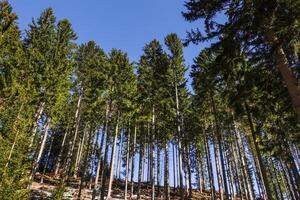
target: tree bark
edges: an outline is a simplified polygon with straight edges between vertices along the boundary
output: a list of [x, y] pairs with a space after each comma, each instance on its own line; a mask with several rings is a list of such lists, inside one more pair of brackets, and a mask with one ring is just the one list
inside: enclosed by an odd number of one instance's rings
[[274, 49], [274, 53], [276, 57], [276, 63], [278, 70], [280, 73], [287, 87], [290, 96], [292, 101], [293, 108], [296, 114], [298, 121], [300, 121], [300, 87], [297, 79], [295, 75], [291, 70], [289, 62], [281, 44], [272, 29], [272, 20], [270, 19], [265, 29], [265, 36], [267, 40], [267, 41]]
[[30, 130], [31, 136], [31, 140], [29, 146], [29, 151], [30, 151], [33, 145], [35, 138], [38, 122], [43, 112], [45, 106], [45, 102], [43, 101], [42, 101], [36, 111], [34, 116], [34, 120], [32, 126]]
[[134, 173], [135, 169], [134, 171], [135, 167], [134, 169], [135, 163], [135, 159], [136, 143], [136, 138], [137, 130], [137, 126], [135, 123], [134, 130], [134, 136], [133, 141], [132, 152], [132, 156], [131, 171], [131, 190], [130, 197], [131, 199], [133, 194], [134, 188], [134, 179], [133, 181], [134, 175]]
[[119, 116], [118, 114], [116, 125], [115, 131], [114, 142], [112, 147], [112, 151], [110, 165], [110, 176], [108, 189], [107, 196], [106, 200], [108, 200], [112, 199], [111, 197], [112, 185], [114, 177], [114, 165], [115, 149], [118, 136], [119, 128]]
[[129, 160], [130, 144], [130, 139], [131, 135], [130, 130], [130, 124], [129, 122], [129, 127], [127, 139], [127, 143], [126, 158], [126, 168], [125, 183], [125, 189], [124, 200], [127, 200], [127, 195], [128, 185], [128, 181], [129, 165]]
[[46, 157], [46, 161], [44, 166], [43, 167], [43, 171], [41, 177], [40, 183], [43, 184], [44, 175], [45, 175], [49, 162], [49, 158], [51, 153], [54, 139], [54, 135], [52, 133], [52, 136], [49, 149]]
[[144, 144], [142, 140], [142, 138], [140, 135], [140, 145], [139, 149], [140, 147], [139, 152], [140, 150], [139, 155], [139, 163], [138, 178], [138, 183], [137, 198], [139, 200], [141, 199], [141, 189], [142, 175], [143, 165], [144, 149]]
[[48, 135], [48, 131], [50, 124], [51, 119], [49, 118], [48, 117], [46, 124], [46, 125], [43, 132], [44, 132], [43, 135], [42, 140], [41, 138], [40, 148], [38, 152], [37, 156], [33, 164], [32, 170], [31, 173], [29, 180], [32, 180], [39, 165], [39, 163], [43, 153], [47, 139]]
[[165, 163], [164, 178], [164, 188], [165, 200], [170, 200], [170, 195], [169, 178], [169, 156], [168, 145], [166, 142], [165, 147], [165, 161], [164, 165]]
[[[78, 195], [78, 200], [82, 199], [81, 198], [81, 194], [83, 186], [84, 180], [85, 182], [86, 173], [88, 166], [88, 159], [90, 155], [90, 148], [92, 141], [91, 142], [92, 138], [92, 130], [93, 132], [92, 128], [89, 127], [88, 134], [88, 143], [86, 151], [86, 155], [83, 162], [83, 170], [82, 177], [80, 179], [80, 183]], [[83, 141], [82, 145], [83, 147], [84, 143]]]
[[59, 151], [57, 164], [56, 164], [54, 176], [57, 176], [59, 171], [62, 160], [62, 156], [65, 145], [65, 142], [69, 131], [68, 128], [68, 126], [64, 135], [62, 143]]
[[255, 129], [254, 131], [254, 127], [251, 114], [247, 103], [245, 103], [245, 107], [247, 114], [247, 116], [251, 132], [250, 143], [255, 155], [254, 158], [255, 158], [259, 169], [257, 170], [260, 172], [262, 183], [265, 193], [266, 194], [265, 199], [270, 200], [272, 200], [272, 194], [267, 178], [265, 166], [264, 166], [261, 154], [257, 143]]

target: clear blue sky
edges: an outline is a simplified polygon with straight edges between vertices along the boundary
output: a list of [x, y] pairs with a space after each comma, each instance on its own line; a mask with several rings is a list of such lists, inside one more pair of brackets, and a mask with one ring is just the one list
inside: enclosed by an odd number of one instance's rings
[[[193, 27], [202, 27], [201, 22], [191, 24], [185, 21], [181, 14], [184, 9], [184, 1], [176, 0], [84, 0], [42, 0], [38, 1], [28, 0], [10, 0], [14, 10], [19, 15], [19, 25], [22, 30], [27, 29], [29, 24], [33, 18], [37, 18], [43, 10], [49, 7], [53, 7], [56, 17], [60, 19], [66, 18], [70, 20], [78, 37], [77, 43], [83, 43], [93, 39], [96, 43], [107, 52], [113, 48], [117, 48], [127, 52], [131, 61], [138, 61], [144, 45], [153, 39], [157, 39], [163, 43], [163, 40], [166, 35], [173, 32], [178, 34], [181, 39], [185, 38], [187, 29], [188, 31]], [[196, 57], [204, 45], [191, 45], [184, 50], [184, 52], [187, 66], [191, 65], [194, 57]]]

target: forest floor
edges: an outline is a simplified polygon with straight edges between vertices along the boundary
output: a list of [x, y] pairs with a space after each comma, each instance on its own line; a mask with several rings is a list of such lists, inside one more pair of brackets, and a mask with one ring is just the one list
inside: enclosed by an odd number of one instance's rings
[[[41, 177], [39, 174], [37, 174], [34, 181], [31, 186], [30, 200], [50, 199], [48, 200], [53, 199], [53, 194], [58, 191], [60, 179], [54, 178], [50, 176], [45, 175], [43, 183], [40, 183]], [[80, 182], [80, 178], [75, 179], [71, 179], [65, 189], [63, 193], [63, 200], [73, 200], [78, 199], [78, 194]], [[112, 196], [112, 200], [120, 200], [124, 199], [125, 182], [122, 180], [114, 180], [113, 185]], [[198, 190], [193, 189], [193, 194], [191, 200], [207, 200], [211, 199], [210, 194], [208, 191], [201, 192]], [[151, 185], [148, 183], [142, 183], [141, 192], [141, 198], [146, 200], [147, 199], [151, 199]], [[88, 185], [84, 185], [84, 189], [82, 191], [80, 199], [85, 200], [92, 199], [92, 189]], [[171, 187], [170, 190], [170, 194], [171, 200], [175, 200], [179, 199], [179, 190]], [[127, 198], [133, 200], [138, 197], [134, 194], [131, 198]], [[128, 192], [129, 192], [128, 196], [130, 196], [130, 188], [131, 186], [129, 182], [128, 188]], [[160, 188], [161, 195], [163, 195], [163, 187]], [[159, 198], [157, 196], [156, 200], [163, 200], [163, 197]], [[241, 198], [234, 198], [234, 200], [238, 200]], [[137, 187], [137, 183], [134, 183], [136, 187]], [[136, 188], [134, 190], [136, 193]]]

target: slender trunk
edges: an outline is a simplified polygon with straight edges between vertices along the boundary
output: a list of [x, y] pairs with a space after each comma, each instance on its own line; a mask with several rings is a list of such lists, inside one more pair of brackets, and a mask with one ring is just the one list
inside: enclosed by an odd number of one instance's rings
[[281, 184], [279, 183], [278, 176], [278, 172], [277, 174], [274, 164], [275, 166], [275, 164], [272, 159], [271, 159], [269, 163], [270, 165], [270, 172], [275, 178], [276, 185], [278, 189], [278, 193], [277, 193], [281, 200], [285, 199], [284, 198], [283, 193], [281, 188]]
[[20, 119], [20, 115], [23, 108], [23, 102], [20, 107], [15, 121], [13, 125], [12, 131], [15, 132], [16, 132], [15, 135], [12, 146], [11, 147], [7, 160], [7, 161], [4, 168], [3, 173], [4, 174], [8, 166], [12, 156], [12, 154], [14, 150], [16, 143], [16, 142], [18, 138], [19, 133], [19, 129], [16, 128], [17, 124], [18, 123]]
[[100, 196], [101, 200], [105, 199], [104, 198], [105, 188], [106, 180], [107, 166], [108, 152], [110, 140], [110, 139], [109, 135], [110, 137], [108, 130], [107, 133], [106, 138], [106, 142], [105, 146], [103, 159], [101, 163], [100, 169], [101, 177], [100, 175], [101, 185], [101, 192]]
[[137, 127], [135, 123], [134, 130], [134, 136], [133, 141], [132, 152], [132, 156], [131, 171], [131, 190], [130, 197], [131, 199], [133, 194], [134, 188], [134, 179], [133, 181], [134, 175], [134, 173], [135, 169], [134, 171], [135, 167], [134, 169], [135, 159], [136, 143], [136, 141]]
[[72, 135], [74, 135], [73, 140], [70, 140], [70, 142], [69, 146], [70, 146], [67, 157], [67, 161], [65, 166], [65, 170], [63, 171], [67, 171], [66, 177], [64, 177], [64, 179], [67, 178], [68, 180], [68, 176], [71, 168], [70, 169], [70, 165], [72, 165], [71, 161], [72, 161], [74, 149], [76, 144], [77, 137], [79, 126], [80, 118], [80, 114], [79, 114], [81, 102], [82, 97], [82, 93], [80, 91], [79, 97], [77, 102], [77, 106], [75, 114], [75, 123], [73, 128], [74, 132]]
[[62, 160], [62, 156], [65, 145], [65, 142], [69, 131], [68, 128], [68, 126], [64, 135], [62, 143], [59, 151], [57, 164], [56, 164], [54, 176], [57, 176]]
[[217, 184], [219, 191], [221, 200], [223, 200], [224, 197], [222, 183], [222, 179], [220, 165], [219, 161], [218, 152], [217, 148], [216, 147], [215, 148], [216, 144], [213, 144], [214, 153], [215, 159], [215, 164], [217, 176], [217, 182], [218, 180]]
[[182, 157], [181, 142], [179, 138], [178, 141], [179, 139], [178, 144], [178, 155], [179, 163], [178, 161], [179, 165], [179, 174], [180, 190], [180, 199], [183, 200], [184, 200], [183, 182], [183, 171], [182, 167], [183, 169], [182, 162]]
[[140, 200], [141, 198], [141, 188], [142, 176], [143, 164], [144, 150], [144, 146], [141, 135], [140, 138], [140, 142], [139, 163], [138, 178], [138, 184], [137, 199]]
[[166, 142], [165, 147], [165, 160], [164, 181], [164, 188], [165, 200], [170, 200], [170, 195], [169, 178], [169, 156], [168, 145]]
[[[228, 191], [227, 182], [225, 166], [223, 155], [223, 151], [221, 142], [222, 140], [222, 136], [220, 128], [217, 110], [215, 102], [212, 94], [210, 94], [211, 101], [213, 114], [214, 116], [215, 125], [216, 133], [218, 144], [219, 151], [220, 155], [221, 166], [223, 178], [224, 189], [225, 195], [225, 199], [228, 199]], [[221, 196], [221, 199], [223, 199], [223, 193]]]
[[285, 193], [290, 193], [288, 194], [291, 200], [296, 200], [296, 198], [291, 186], [289, 181], [286, 175], [285, 170], [283, 167], [283, 166], [280, 160], [279, 161], [280, 166], [281, 170], [280, 176], [281, 174], [281, 180], [284, 184], [287, 192]]
[[176, 166], [177, 164], [176, 159], [177, 161], [176, 156], [176, 150], [177, 152], [175, 145], [175, 141], [172, 145], [173, 150], [172, 154], [173, 158], [173, 174], [174, 178], [173, 182], [174, 186], [173, 188], [174, 190], [174, 194], [176, 189], [177, 185], [176, 183], [177, 175], [177, 170]]
[[298, 198], [296, 192], [297, 192], [294, 185], [292, 181], [292, 177], [290, 176], [289, 171], [284, 165], [280, 159], [279, 162], [284, 173], [284, 175], [288, 183], [290, 189], [291, 195], [294, 198], [292, 199], [296, 199], [298, 200]]
[[126, 158], [126, 168], [125, 183], [125, 189], [124, 200], [127, 200], [127, 195], [128, 185], [128, 181], [129, 165], [129, 160], [130, 144], [130, 137], [131, 137], [130, 133], [131, 135], [130, 130], [130, 122], [129, 125], [129, 129], [127, 139], [128, 137], [127, 142]]
[[112, 185], [114, 177], [114, 165], [115, 149], [118, 136], [119, 128], [119, 115], [118, 115], [116, 124], [114, 140], [112, 148], [111, 158], [110, 165], [110, 175], [109, 184], [108, 188], [107, 197], [106, 199], [108, 200], [112, 199], [111, 197]]
[[123, 142], [123, 132], [121, 132], [120, 141], [119, 147], [118, 150], [117, 162], [116, 171], [116, 176], [119, 180], [120, 178], [120, 171], [122, 160], [121, 155], [122, 157]]
[[158, 140], [157, 143], [157, 197], [160, 198], [160, 150]]
[[83, 148], [84, 148], [85, 139], [87, 131], [85, 128], [83, 135], [83, 139], [82, 137], [81, 142], [79, 142], [78, 152], [76, 157], [75, 164], [74, 176], [76, 179], [78, 172], [81, 161]]
[[54, 139], [54, 135], [52, 135], [52, 136], [49, 149], [46, 157], [46, 161], [44, 167], [43, 166], [43, 171], [41, 177], [40, 183], [43, 184], [44, 175], [45, 175], [49, 162], [49, 158], [52, 150], [52, 147]]
[[247, 192], [249, 195], [249, 199], [253, 200], [254, 198], [254, 194], [250, 179], [252, 179], [251, 178], [248, 173], [248, 165], [246, 159], [243, 141], [242, 140], [239, 130], [236, 130], [235, 128], [237, 140], [239, 153], [240, 157], [241, 157], [242, 167], [244, 174], [245, 179], [245, 183], [247, 186]]
[[239, 194], [242, 200], [244, 199], [243, 196], [241, 185], [241, 179], [239, 171], [238, 162], [236, 154], [236, 150], [234, 146], [235, 146], [233, 141], [231, 139], [231, 149], [233, 156], [233, 163], [235, 171], [235, 175], [236, 179], [237, 187], [238, 192], [236, 192], [238, 196], [238, 194]]
[[110, 104], [107, 104], [106, 108], [105, 119], [105, 123], [103, 127], [101, 140], [100, 143], [98, 153], [98, 161], [96, 170], [96, 174], [95, 179], [93, 192], [92, 196], [92, 200], [94, 200], [96, 196], [100, 195], [99, 194], [98, 192], [99, 190], [99, 182], [101, 182], [101, 180], [99, 181], [101, 167], [102, 165], [102, 153], [104, 142], [105, 136], [107, 141], [108, 135], [107, 135], [109, 119], [110, 108]]
[[[88, 160], [90, 156], [90, 148], [92, 141], [91, 142], [92, 138], [92, 130], [93, 129], [89, 128], [91, 130], [88, 130], [88, 142], [87, 146], [86, 153], [83, 163], [83, 170], [82, 177], [80, 179], [80, 183], [78, 195], [78, 200], [82, 199], [81, 198], [81, 195], [83, 187], [83, 184], [85, 180], [86, 176], [86, 174], [88, 166]], [[82, 143], [82, 147], [84, 144], [85, 143]], [[84, 142], [84, 137], [83, 140]], [[85, 134], [84, 135], [85, 137]]]
[[209, 146], [209, 142], [206, 135], [205, 130], [203, 130], [204, 134], [204, 138], [205, 148], [206, 158], [208, 170], [209, 179], [210, 183], [211, 194], [212, 200], [215, 200], [216, 198], [214, 182], [214, 178], [212, 164], [211, 155]]
[[46, 127], [45, 125], [43, 136], [40, 144], [40, 148], [36, 158], [33, 164], [33, 165], [31, 173], [29, 180], [32, 180], [39, 165], [39, 163], [43, 153], [47, 139], [48, 135], [48, 131], [50, 124], [51, 119], [49, 118], [48, 118], [46, 123]]
[[155, 198], [155, 177], [154, 173], [155, 165], [154, 160], [155, 162], [154, 153], [154, 140], [156, 132], [155, 131], [155, 109], [153, 105], [152, 110], [152, 120], [151, 124], [152, 124], [151, 130], [150, 143], [150, 175], [152, 190], [151, 196], [152, 200], [156, 199]]
[[263, 187], [266, 195], [265, 199], [270, 200], [272, 200], [272, 194], [267, 178], [265, 166], [264, 166], [262, 158], [259, 147], [258, 146], [256, 138], [256, 134], [254, 130], [254, 127], [251, 114], [247, 103], [245, 103], [246, 113], [247, 111], [247, 116], [251, 132], [251, 139], [250, 143], [254, 152], [255, 158], [257, 162], [261, 178]]
[[267, 26], [266, 25], [265, 34], [266, 38], [268, 42], [274, 49], [274, 53], [276, 57], [276, 63], [278, 70], [280, 73], [287, 87], [290, 96], [292, 101], [293, 108], [297, 116], [297, 119], [300, 120], [300, 87], [297, 79], [295, 75], [291, 69], [290, 66], [289, 62], [281, 44], [273, 31], [271, 27], [272, 25], [272, 21], [271, 19]]
[[93, 175], [94, 168], [97, 152], [98, 145], [98, 141], [100, 136], [100, 130], [97, 130], [96, 132], [96, 136], [93, 147], [92, 146], [92, 150], [91, 157], [93, 157], [91, 163], [91, 167], [89, 176], [90, 178], [89, 185], [89, 189], [92, 189]]
[[186, 154], [188, 155], [186, 155], [187, 159], [187, 170], [188, 174], [189, 186], [189, 199], [192, 199], [192, 181], [191, 168], [190, 153], [190, 149], [188, 145], [186, 152], [187, 150]]
[[38, 122], [43, 112], [45, 106], [45, 102], [43, 101], [42, 101], [36, 111], [34, 116], [34, 120], [32, 126], [30, 130], [31, 138], [30, 136], [31, 140], [29, 146], [29, 151], [30, 151], [33, 145], [35, 137], [38, 124]]

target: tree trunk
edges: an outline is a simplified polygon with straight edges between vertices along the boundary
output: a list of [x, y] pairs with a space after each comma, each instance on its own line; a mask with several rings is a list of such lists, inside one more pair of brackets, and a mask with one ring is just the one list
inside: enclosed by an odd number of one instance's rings
[[59, 151], [57, 164], [56, 164], [54, 176], [57, 176], [59, 171], [60, 166], [62, 161], [62, 156], [65, 145], [65, 143], [67, 136], [69, 132], [68, 128], [68, 126], [64, 135], [62, 143]]
[[157, 197], [160, 198], [160, 150], [158, 140], [157, 143]]
[[[94, 131], [90, 128], [88, 129], [91, 129], [87, 131], [89, 132], [88, 135], [88, 143], [86, 151], [86, 155], [83, 162], [83, 170], [82, 177], [80, 179], [80, 183], [78, 195], [78, 200], [82, 199], [81, 198], [81, 194], [83, 186], [84, 180], [85, 182], [87, 167], [88, 169], [88, 159], [90, 156], [90, 148], [92, 141], [91, 142], [92, 138], [92, 131]], [[84, 140], [83, 138], [83, 142], [81, 146], [84, 146]], [[85, 134], [84, 135], [85, 137]], [[83, 147], [82, 148], [83, 150]]]
[[240, 132], [238, 132], [237, 137], [238, 135], [238, 140], [240, 148], [241, 159], [245, 176], [247, 186], [250, 200], [254, 200], [255, 198], [255, 196], [253, 188], [251, 182], [251, 174], [249, 174], [249, 166], [247, 160], [247, 156], [246, 158], [244, 144], [241, 137]]
[[29, 151], [30, 151], [33, 145], [36, 133], [38, 122], [43, 112], [45, 106], [45, 102], [43, 101], [42, 101], [36, 111], [34, 116], [34, 120], [32, 126], [30, 130], [31, 138], [30, 136], [31, 140], [29, 146]]
[[205, 132], [205, 130], [203, 130], [204, 136], [205, 149], [207, 165], [208, 169], [209, 180], [210, 182], [211, 195], [211, 199], [214, 200], [216, 199], [215, 190], [214, 182], [214, 178], [212, 164], [211, 155], [210, 153], [209, 142]]
[[135, 156], [136, 146], [136, 141], [137, 127], [135, 123], [134, 130], [134, 136], [133, 141], [132, 152], [132, 156], [131, 171], [131, 190], [130, 197], [131, 199], [133, 194], [134, 188], [134, 181], [133, 179], [134, 177]]
[[41, 177], [40, 183], [43, 184], [44, 175], [45, 175], [49, 162], [49, 158], [52, 150], [52, 147], [54, 139], [54, 135], [52, 133], [52, 136], [49, 149], [46, 157], [46, 161], [44, 167], [43, 166], [43, 171]]
[[192, 199], [192, 180], [191, 167], [190, 154], [190, 150], [189, 145], [186, 150], [187, 164], [188, 179], [189, 181], [189, 199]]
[[[216, 134], [218, 145], [220, 156], [221, 166], [223, 178], [224, 189], [225, 195], [225, 199], [228, 199], [228, 191], [227, 182], [225, 166], [223, 155], [223, 151], [221, 142], [222, 140], [222, 136], [220, 128], [217, 110], [213, 95], [212, 92], [210, 95], [212, 107], [212, 109], [214, 117], [215, 124]], [[221, 199], [223, 199], [223, 195], [221, 195]]]
[[152, 200], [156, 199], [155, 198], [155, 176], [154, 171], [155, 167], [154, 145], [154, 138], [156, 133], [155, 130], [155, 109], [153, 105], [152, 110], [152, 120], [151, 125], [152, 123], [151, 131], [150, 142], [150, 173], [150, 177], [152, 189], [151, 192], [152, 190], [151, 196]]
[[78, 173], [79, 167], [81, 162], [82, 154], [83, 149], [86, 135], [87, 130], [84, 130], [83, 138], [80, 141], [82, 142], [79, 142], [78, 150], [75, 162], [75, 166], [74, 175], [73, 173], [74, 178], [76, 178]]
[[11, 147], [8, 158], [7, 157], [7, 161], [4, 168], [3, 173], [4, 174], [8, 166], [12, 156], [13, 151], [15, 147], [16, 143], [19, 133], [19, 129], [16, 130], [17, 123], [18, 123], [20, 119], [20, 115], [23, 108], [23, 102], [20, 107], [15, 121], [13, 125], [12, 131], [15, 132], [16, 132], [15, 135], [12, 146]]
[[215, 142], [213, 145], [215, 160], [215, 164], [217, 176], [218, 186], [220, 197], [221, 200], [223, 200], [224, 196], [222, 184], [222, 179], [220, 165], [219, 161], [218, 152], [217, 148], [214, 146], [216, 146]]
[[107, 196], [106, 200], [108, 200], [112, 199], [111, 197], [112, 185], [114, 177], [114, 165], [115, 149], [118, 136], [119, 128], [119, 115], [118, 115], [116, 124], [114, 140], [112, 148], [112, 151], [110, 165], [110, 176], [108, 189]]
[[268, 22], [265, 31], [265, 36], [267, 40], [267, 41], [274, 49], [274, 53], [276, 57], [276, 63], [278, 70], [280, 73], [287, 87], [289, 94], [291, 98], [293, 107], [295, 112], [297, 116], [298, 122], [300, 119], [300, 87], [297, 79], [295, 75], [292, 71], [288, 60], [281, 44], [271, 28], [272, 24], [271, 19], [269, 24]]
[[82, 97], [82, 93], [80, 92], [77, 104], [77, 106], [75, 114], [75, 123], [73, 128], [74, 132], [75, 133], [71, 135], [74, 135], [73, 140], [70, 140], [70, 146], [67, 157], [67, 161], [65, 167], [65, 171], [68, 171], [67, 176], [63, 178], [65, 179], [66, 177], [67, 179], [71, 168], [70, 167], [72, 164], [74, 150], [76, 143], [77, 137], [79, 126], [80, 118], [80, 114], [79, 114], [81, 102]]
[[29, 180], [32, 180], [39, 165], [39, 163], [43, 153], [47, 139], [48, 135], [48, 131], [50, 124], [51, 119], [49, 118], [48, 117], [46, 124], [46, 125], [43, 132], [44, 132], [43, 135], [42, 140], [41, 138], [40, 148], [36, 158], [33, 164], [32, 170], [31, 173]]
[[128, 137], [127, 142], [126, 158], [126, 168], [125, 183], [125, 189], [124, 200], [127, 200], [127, 195], [128, 181], [129, 165], [129, 160], [130, 144], [130, 137], [131, 137], [130, 133], [131, 135], [130, 130], [130, 122], [129, 124], [129, 129], [127, 139]]
[[256, 132], [255, 134], [252, 118], [249, 108], [249, 107], [247, 103], [245, 103], [246, 113], [247, 111], [247, 116], [251, 132], [250, 143], [254, 152], [255, 158], [258, 165], [258, 170], [260, 173], [263, 187], [266, 195], [265, 199], [270, 200], [272, 200], [272, 194], [267, 178], [265, 167], [263, 163], [262, 157], [256, 140]]
[[[107, 133], [108, 129], [109, 118], [110, 108], [110, 104], [107, 104], [106, 108], [105, 119], [105, 123], [103, 127], [101, 140], [100, 143], [98, 154], [99, 154], [97, 166], [96, 175], [94, 184], [94, 188], [92, 198], [92, 200], [94, 200], [97, 195], [98, 197], [99, 183], [100, 171], [102, 163], [102, 153], [104, 142], [105, 136], [107, 139], [108, 135]], [[101, 180], [100, 181], [101, 183]]]
[[164, 188], [165, 200], [170, 200], [170, 195], [169, 178], [169, 156], [168, 145], [166, 142], [165, 147], [165, 161], [164, 165], [165, 163], [164, 178]]
[[116, 176], [119, 180], [120, 178], [120, 171], [122, 160], [121, 155], [122, 157], [123, 142], [123, 132], [121, 132], [120, 139], [120, 141], [118, 151], [117, 161], [116, 172]]
[[140, 150], [139, 155], [139, 163], [138, 178], [138, 184], [137, 199], [140, 200], [141, 198], [141, 186], [143, 165], [144, 150], [144, 146], [141, 135], [140, 138], [140, 147], [138, 148], [140, 148], [139, 152]]
[[176, 159], [177, 161], [176, 157], [177, 158], [176, 154], [177, 150], [175, 145], [175, 141], [172, 145], [173, 150], [172, 154], [173, 158], [173, 174], [174, 178], [173, 182], [174, 186], [173, 185], [174, 194], [176, 189], [177, 185], [176, 183], [177, 175], [177, 164]]

